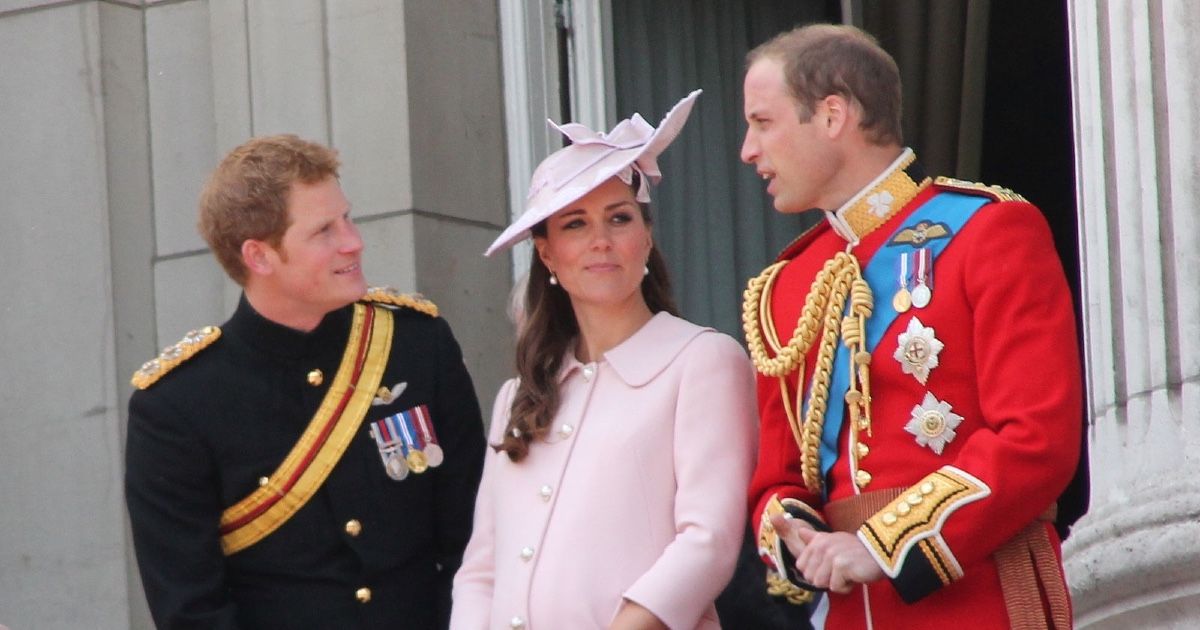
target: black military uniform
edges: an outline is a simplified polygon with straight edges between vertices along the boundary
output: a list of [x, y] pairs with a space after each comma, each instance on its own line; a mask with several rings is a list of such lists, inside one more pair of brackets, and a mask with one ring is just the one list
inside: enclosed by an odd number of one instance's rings
[[[279, 528], [259, 542], [225, 557], [217, 527], [223, 511], [254, 492], [287, 456], [317, 410], [342, 359], [350, 333], [353, 304], [328, 314], [317, 328], [308, 334], [274, 323], [256, 313], [244, 297], [213, 343], [131, 397], [127, 447], [126, 493], [136, 553], [148, 601], [156, 623], [163, 628], [444, 628], [448, 622], [451, 582], [471, 530], [472, 513], [485, 447], [479, 406], [459, 348], [445, 320], [406, 308], [394, 309], [394, 335], [381, 384], [399, 396], [376, 398], [341, 458], [312, 498]], [[370, 427], [375, 421], [425, 404], [445, 457], [440, 466], [396, 480], [388, 476]]]

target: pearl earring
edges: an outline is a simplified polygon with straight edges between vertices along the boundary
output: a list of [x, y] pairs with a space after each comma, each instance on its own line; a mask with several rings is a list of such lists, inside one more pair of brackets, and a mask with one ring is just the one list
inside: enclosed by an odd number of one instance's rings
[[644, 276], [648, 276], [650, 272], [648, 265], [644, 265], [644, 269], [643, 274]]
[[549, 284], [554, 286], [558, 286], [559, 282], [555, 274], [551, 272], [549, 279]]

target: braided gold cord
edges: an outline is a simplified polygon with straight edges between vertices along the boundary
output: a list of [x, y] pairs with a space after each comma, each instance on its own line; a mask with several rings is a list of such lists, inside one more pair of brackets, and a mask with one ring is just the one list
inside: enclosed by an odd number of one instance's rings
[[[846, 252], [839, 252], [824, 265], [812, 283], [791, 338], [786, 345], [780, 344], [770, 307], [774, 285], [786, 261], [775, 263], [749, 282], [744, 294], [743, 325], [752, 360], [757, 370], [764, 375], [779, 377], [784, 408], [801, 456], [801, 468], [806, 488], [818, 493], [822, 485], [819, 447], [827, 407], [833, 359], [839, 337], [851, 351], [854, 359], [851, 365], [851, 392], [859, 392], [858, 381], [863, 385], [851, 407], [851, 421], [857, 427], [864, 409], [869, 423], [869, 400], [867, 380], [870, 356], [865, 347], [865, 323], [873, 309], [873, 298], [856, 258]], [[801, 391], [797, 391], [796, 402], [789, 394], [786, 376], [797, 369], [803, 377], [805, 358], [819, 330], [821, 338], [809, 388], [803, 422], [799, 421]], [[842, 315], [849, 297], [851, 313], [843, 320]]]
[[[848, 254], [841, 251], [825, 264], [812, 283], [792, 336], [786, 346], [782, 346], [779, 342], [770, 307], [770, 301], [774, 283], [787, 261], [780, 261], [768, 267], [758, 276], [750, 280], [744, 293], [743, 312], [743, 328], [754, 365], [764, 376], [783, 376], [789, 374], [802, 364], [816, 334], [820, 316], [826, 309], [830, 293], [830, 282], [837, 272], [849, 262], [857, 266], [857, 262]], [[773, 357], [768, 355], [765, 347], [769, 343]]]
[[786, 578], [772, 572], [768, 572], [766, 578], [768, 595], [779, 597], [785, 597], [788, 602], [795, 605], [801, 605], [809, 603], [813, 600], [815, 593], [801, 588], [787, 580]]

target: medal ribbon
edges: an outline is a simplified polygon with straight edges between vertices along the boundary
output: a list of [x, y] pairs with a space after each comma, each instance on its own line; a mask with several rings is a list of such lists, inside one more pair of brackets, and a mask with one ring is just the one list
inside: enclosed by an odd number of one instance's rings
[[[925, 241], [921, 246], [928, 251], [927, 273], [931, 274], [934, 260], [958, 232], [975, 214], [978, 209], [993, 200], [984, 197], [950, 192], [943, 192], [936, 195], [910, 215], [905, 222], [877, 251], [862, 272], [875, 296], [890, 296], [899, 257], [917, 247], [909, 244], [890, 245], [899, 231], [920, 221], [940, 222], [946, 225], [950, 233], [948, 237]], [[822, 477], [826, 476], [836, 461], [838, 452], [837, 444], [843, 422], [845, 407], [844, 397], [849, 385], [849, 352], [843, 344], [838, 344], [833, 363], [828, 406], [821, 438], [820, 455]], [[876, 299], [874, 305], [873, 314], [866, 322], [866, 347], [873, 349], [898, 315], [890, 300]]]
[[397, 420], [400, 426], [406, 444], [417, 450], [421, 450], [421, 445], [419, 442], [419, 437], [412, 422], [412, 410], [404, 411], [394, 416]]
[[386, 308], [355, 304], [350, 334], [342, 360], [326, 395], [298, 441], [266, 484], [223, 512], [220, 521], [221, 543], [224, 555], [229, 556], [254, 544], [279, 528], [307, 503], [324, 482], [355, 436], [380, 384], [391, 349], [393, 322], [391, 313]]
[[412, 410], [417, 421], [420, 427], [421, 433], [426, 444], [437, 444], [438, 440], [434, 431], [433, 426], [429, 419], [428, 409], [426, 405], [420, 405]]

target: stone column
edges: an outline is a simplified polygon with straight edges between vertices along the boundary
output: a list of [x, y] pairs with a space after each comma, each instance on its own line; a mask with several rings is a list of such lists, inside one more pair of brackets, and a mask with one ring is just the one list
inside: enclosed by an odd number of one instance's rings
[[1200, 4], [1182, 0], [1097, 2], [1069, 1], [1085, 322], [1089, 390], [1092, 493], [1090, 513], [1080, 521], [1065, 548], [1067, 572], [1079, 628], [1192, 628], [1200, 626], [1200, 355], [1200, 112], [1200, 42], [1193, 31], [1200, 22]]

